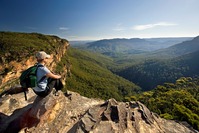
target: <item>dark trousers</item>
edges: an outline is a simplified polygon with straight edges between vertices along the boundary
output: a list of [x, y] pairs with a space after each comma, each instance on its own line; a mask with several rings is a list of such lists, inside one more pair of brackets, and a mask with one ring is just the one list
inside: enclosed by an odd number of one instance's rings
[[60, 79], [54, 79], [50, 78], [49, 77], [47, 86], [45, 90], [46, 91], [39, 92], [35, 92], [36, 94], [42, 97], [45, 97], [52, 92], [52, 91], [54, 87], [56, 91], [58, 91], [62, 89], [63, 87], [63, 85]]

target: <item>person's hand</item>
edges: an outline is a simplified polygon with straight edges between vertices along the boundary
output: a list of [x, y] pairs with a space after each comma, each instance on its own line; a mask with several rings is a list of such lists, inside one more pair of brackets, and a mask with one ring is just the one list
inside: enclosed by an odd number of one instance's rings
[[62, 78], [61, 77], [61, 75], [57, 75], [58, 79]]
[[50, 72], [51, 73], [46, 74], [46, 76], [54, 79], [60, 79], [61, 77], [61, 75], [57, 75]]

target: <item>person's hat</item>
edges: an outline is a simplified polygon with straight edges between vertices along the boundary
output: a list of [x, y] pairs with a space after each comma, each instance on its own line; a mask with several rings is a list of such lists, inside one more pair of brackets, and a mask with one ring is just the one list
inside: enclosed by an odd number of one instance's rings
[[46, 52], [43, 51], [38, 52], [36, 53], [36, 57], [37, 59], [41, 59], [50, 58], [50, 54], [49, 56]]

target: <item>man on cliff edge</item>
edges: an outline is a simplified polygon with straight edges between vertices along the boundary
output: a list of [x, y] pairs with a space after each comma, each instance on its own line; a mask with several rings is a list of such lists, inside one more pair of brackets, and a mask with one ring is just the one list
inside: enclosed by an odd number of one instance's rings
[[63, 88], [63, 85], [60, 79], [61, 79], [61, 75], [54, 74], [44, 65], [47, 64], [48, 60], [50, 57], [50, 55], [43, 51], [40, 51], [36, 53], [36, 57], [38, 64], [37, 73], [36, 71], [37, 81], [38, 83], [36, 87], [33, 87], [33, 91], [39, 96], [44, 97], [51, 93], [52, 89], [55, 88], [56, 92], [55, 94], [57, 94], [57, 92]]

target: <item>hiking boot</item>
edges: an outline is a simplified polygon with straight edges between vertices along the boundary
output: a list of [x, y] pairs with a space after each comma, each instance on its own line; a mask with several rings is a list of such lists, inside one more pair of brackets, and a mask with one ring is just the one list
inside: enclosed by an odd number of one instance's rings
[[59, 91], [54, 91], [54, 93], [52, 93], [56, 96], [59, 96], [60, 95]]
[[63, 94], [70, 100], [72, 100], [72, 96], [71, 98], [72, 94], [70, 94], [67, 92]]

